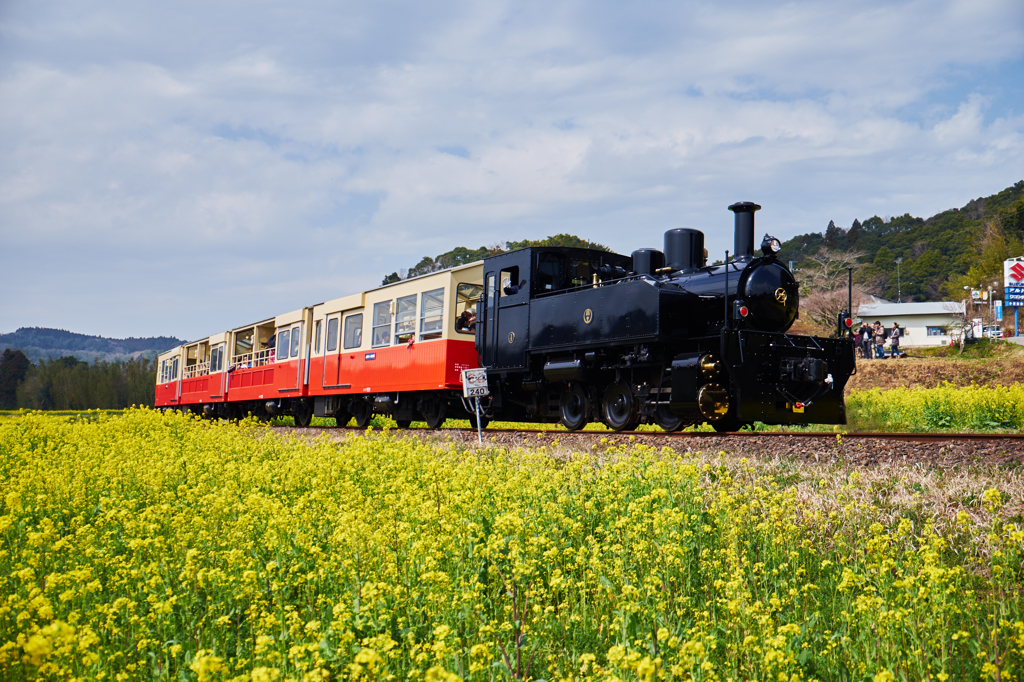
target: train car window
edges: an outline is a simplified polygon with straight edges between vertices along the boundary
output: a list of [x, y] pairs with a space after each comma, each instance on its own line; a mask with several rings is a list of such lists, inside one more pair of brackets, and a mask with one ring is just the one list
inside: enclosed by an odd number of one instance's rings
[[362, 323], [362, 313], [346, 317], [344, 332], [344, 349], [358, 348], [361, 345]]
[[300, 334], [301, 325], [297, 325], [292, 328], [292, 335], [290, 357], [295, 358], [299, 357], [300, 353], [301, 332]]
[[317, 355], [320, 353], [321, 327], [322, 322], [319, 320], [317, 320], [315, 326], [315, 334], [314, 351]]
[[443, 325], [444, 287], [421, 293], [420, 310], [420, 340], [436, 339], [441, 337]]
[[238, 356], [251, 353], [253, 346], [254, 329], [249, 329], [243, 332], [236, 333], [235, 338], [235, 346], [234, 355]]
[[331, 352], [337, 350], [339, 318], [337, 317], [329, 319], [327, 328], [326, 351]]
[[391, 309], [392, 301], [386, 301], [374, 304], [373, 311], [372, 342], [372, 347], [377, 347], [388, 346], [390, 341], [391, 319], [392, 318]]
[[483, 292], [483, 285], [471, 283], [460, 283], [457, 287], [455, 318], [455, 331], [464, 334], [475, 334], [477, 308], [477, 304]]
[[564, 288], [563, 280], [564, 268], [564, 260], [561, 255], [552, 253], [539, 253], [535, 278], [535, 295]]
[[179, 358], [175, 357], [172, 364], [171, 380], [177, 380], [178, 376]]
[[289, 355], [290, 330], [285, 330], [280, 332], [279, 332], [276, 345], [277, 353], [277, 361], [288, 359]]
[[211, 350], [210, 359], [210, 372], [213, 373], [219, 371], [218, 365], [220, 354], [220, 347], [216, 347]]
[[403, 297], [397, 299], [397, 311], [395, 323], [395, 344], [405, 343], [413, 339], [415, 335], [416, 319], [416, 300], [417, 296], [415, 295]]

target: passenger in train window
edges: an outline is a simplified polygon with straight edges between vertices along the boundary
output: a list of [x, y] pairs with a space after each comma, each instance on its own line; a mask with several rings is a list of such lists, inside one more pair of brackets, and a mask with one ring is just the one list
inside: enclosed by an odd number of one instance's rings
[[476, 325], [476, 320], [475, 309], [465, 309], [458, 319], [457, 330], [464, 330], [475, 331]]

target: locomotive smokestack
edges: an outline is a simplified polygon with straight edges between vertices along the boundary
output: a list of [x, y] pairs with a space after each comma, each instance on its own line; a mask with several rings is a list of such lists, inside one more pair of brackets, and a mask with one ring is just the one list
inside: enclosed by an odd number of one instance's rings
[[734, 249], [736, 260], [748, 260], [754, 256], [754, 212], [762, 207], [752, 202], [737, 202], [727, 208], [735, 213]]

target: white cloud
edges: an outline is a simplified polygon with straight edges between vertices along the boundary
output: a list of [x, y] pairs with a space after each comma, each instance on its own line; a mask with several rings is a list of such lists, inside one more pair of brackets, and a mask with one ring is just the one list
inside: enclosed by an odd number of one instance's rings
[[0, 303], [0, 331], [22, 325], [60, 326], [91, 333], [197, 335], [216, 329], [376, 284], [383, 274], [452, 248], [570, 231], [625, 251], [659, 243], [663, 230], [684, 224], [706, 229], [711, 251], [731, 243], [728, 203], [749, 198], [763, 204], [758, 226], [784, 237], [879, 213], [928, 215], [1019, 181], [1024, 113], [998, 74], [1024, 65], [1024, 7], [1017, 2], [910, 2], [894, 4], [748, 3], [730, 4], [461, 3], [425, 8], [396, 3], [212, 3], [151, 7], [134, 3], [8, 3], [0, 12], [0, 230], [7, 248], [0, 256], [4, 282], [32, 282], [31, 294]]

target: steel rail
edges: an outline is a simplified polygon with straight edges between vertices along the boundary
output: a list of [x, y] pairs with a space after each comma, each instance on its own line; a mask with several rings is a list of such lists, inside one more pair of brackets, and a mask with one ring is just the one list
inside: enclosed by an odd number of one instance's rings
[[[485, 429], [483, 433], [504, 434], [526, 433], [531, 434], [551, 434], [557, 436], [578, 435], [609, 437], [620, 436], [686, 438], [704, 439], [709, 438], [746, 439], [769, 437], [773, 438], [824, 439], [865, 440], [870, 439], [914, 442], [989, 441], [1011, 440], [1024, 442], [1024, 433], [923, 433], [901, 432], [892, 433], [882, 432], [784, 432], [780, 431], [760, 432], [687, 432], [629, 431], [568, 431], [548, 429]], [[391, 431], [415, 433], [420, 432], [469, 432], [476, 433], [475, 429], [459, 428], [438, 429], [420, 428], [411, 429], [391, 429]], [[363, 431], [358, 427], [307, 427], [320, 430], [344, 429], [354, 431]]]

